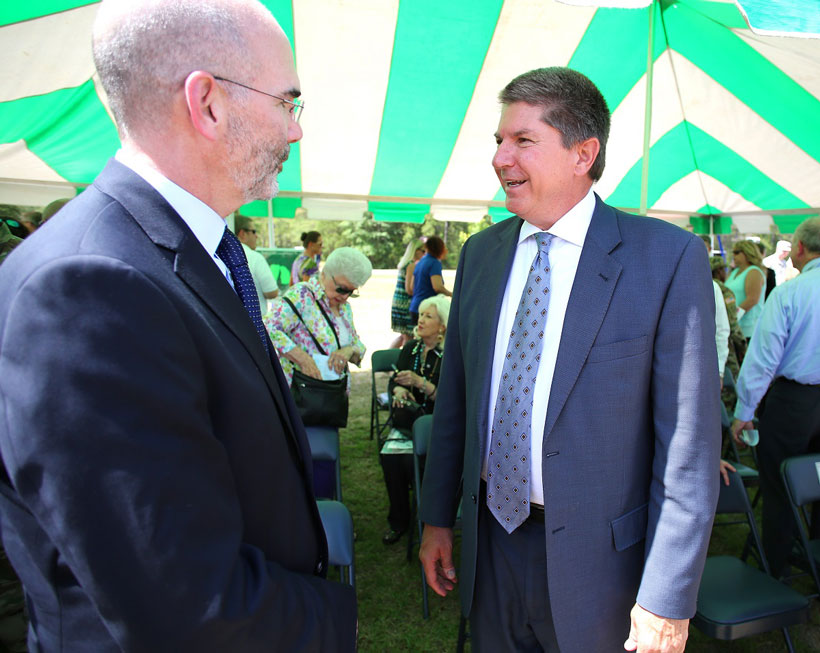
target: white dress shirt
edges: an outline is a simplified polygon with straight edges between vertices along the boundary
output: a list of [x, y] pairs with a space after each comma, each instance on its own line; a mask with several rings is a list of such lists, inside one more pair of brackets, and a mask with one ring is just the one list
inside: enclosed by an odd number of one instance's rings
[[233, 289], [233, 281], [224, 262], [216, 255], [216, 250], [220, 243], [227, 223], [210, 207], [193, 195], [168, 179], [158, 171], [141, 160], [131, 156], [124, 150], [120, 149], [115, 156], [116, 160], [130, 169], [142, 178], [162, 196], [180, 216], [210, 256]]
[[[542, 462], [542, 445], [547, 409], [565, 314], [584, 242], [595, 207], [595, 197], [591, 188], [585, 197], [546, 231], [554, 236], [549, 250], [550, 272], [550, 296], [540, 362], [536, 379], [531, 424], [532, 433], [542, 437], [531, 437], [530, 442], [539, 444], [530, 453], [531, 466], [530, 502], [543, 506]], [[497, 327], [489, 402], [489, 413], [486, 451], [490, 450], [491, 434], [495, 405], [506, 352], [517, 308], [529, 274], [529, 270], [538, 250], [534, 235], [542, 230], [526, 222], [521, 227], [516, 252], [504, 296]], [[481, 477], [486, 480], [487, 460], [485, 456]]]

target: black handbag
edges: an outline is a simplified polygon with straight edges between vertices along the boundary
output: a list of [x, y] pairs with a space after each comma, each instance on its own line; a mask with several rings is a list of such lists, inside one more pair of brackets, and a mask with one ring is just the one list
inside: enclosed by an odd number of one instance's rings
[[[326, 426], [340, 428], [346, 428], [349, 408], [349, 400], [347, 390], [347, 371], [340, 379], [332, 380], [315, 379], [294, 368], [291, 391], [296, 405], [305, 426]], [[322, 355], [327, 355], [293, 303], [286, 297], [282, 297], [305, 327]], [[330, 319], [314, 295], [314, 300], [331, 328], [337, 341], [337, 346], [341, 348], [338, 335]]]

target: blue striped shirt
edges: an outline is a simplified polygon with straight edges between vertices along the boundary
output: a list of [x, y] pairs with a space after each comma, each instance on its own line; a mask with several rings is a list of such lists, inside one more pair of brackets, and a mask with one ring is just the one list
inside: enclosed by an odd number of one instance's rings
[[751, 340], [737, 380], [737, 404], [735, 410], [735, 418], [745, 421], [751, 420], [755, 409], [766, 392], [773, 379], [783, 377], [802, 384], [820, 385], [820, 259], [815, 258], [807, 263], [799, 276], [775, 288], [767, 299]]

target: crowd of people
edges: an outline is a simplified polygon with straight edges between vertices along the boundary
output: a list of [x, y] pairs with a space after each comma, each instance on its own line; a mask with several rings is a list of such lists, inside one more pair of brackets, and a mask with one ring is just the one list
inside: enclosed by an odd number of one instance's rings
[[[305, 232], [288, 288], [272, 286], [257, 252], [254, 224], [238, 215], [230, 231], [225, 218], [250, 201], [273, 197], [291, 146], [302, 138], [303, 103], [291, 45], [270, 10], [255, 0], [102, 0], [93, 29], [93, 58], [123, 145], [92, 184], [42, 229], [48, 212], [2, 216], [0, 283], [0, 510], [4, 548], [27, 591], [31, 650], [354, 651], [358, 626], [355, 590], [327, 579], [328, 545], [316, 500], [304, 416], [290, 384], [297, 376], [349, 392], [348, 366], [362, 363], [365, 352], [349, 301], [372, 276], [371, 262], [356, 248], [339, 247], [323, 259], [321, 233]], [[720, 389], [725, 365], [738, 367], [731, 433], [735, 439], [759, 417], [764, 543], [773, 570], [782, 574], [789, 562], [790, 530], [777, 468], [784, 457], [820, 449], [820, 218], [807, 219], [767, 260], [776, 286], [767, 297], [763, 257], [755, 242], [734, 242], [732, 271], [708, 256], [697, 237], [666, 222], [628, 214], [606, 204], [592, 189], [604, 171], [611, 112], [593, 80], [567, 67], [524, 72], [502, 88], [492, 164], [514, 217], [482, 230], [463, 244], [454, 297], [441, 275], [446, 246], [438, 237], [410, 241], [399, 263], [390, 320], [400, 352], [389, 387], [392, 429], [380, 454], [390, 506], [384, 544], [394, 544], [409, 527], [407, 437], [415, 418], [434, 414], [419, 516], [425, 525], [419, 555], [428, 585], [442, 596], [458, 587], [474, 650], [683, 651], [707, 552], [720, 481], [732, 468], [720, 460]], [[455, 572], [453, 528], [461, 505], [461, 569]]]

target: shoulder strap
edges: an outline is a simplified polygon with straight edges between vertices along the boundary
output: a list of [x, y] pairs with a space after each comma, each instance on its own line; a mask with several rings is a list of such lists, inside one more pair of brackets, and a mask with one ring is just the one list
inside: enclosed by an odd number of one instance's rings
[[333, 333], [337, 344], [337, 348], [341, 349], [340, 339], [333, 324], [331, 320], [324, 309], [321, 304], [316, 297], [312, 290], [309, 289], [313, 297], [316, 304], [321, 312], [325, 318]]
[[[296, 308], [292, 301], [283, 295], [282, 299], [290, 306], [292, 310], [305, 327], [315, 344], [319, 351], [323, 355], [327, 355], [319, 342], [303, 319], [300, 313]], [[335, 329], [334, 334], [335, 336]], [[338, 336], [337, 341], [338, 343]]]

